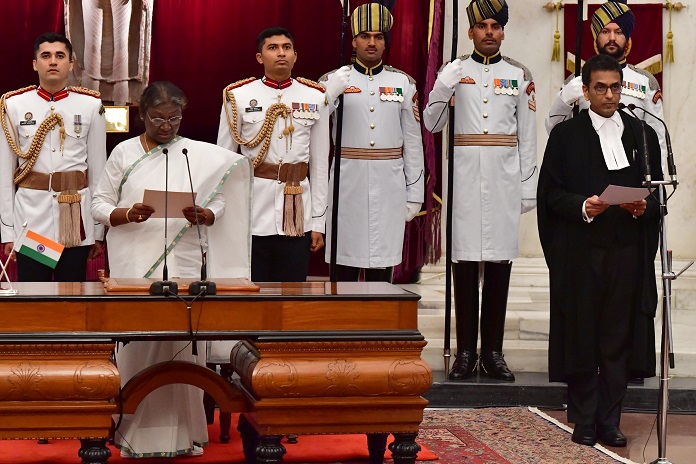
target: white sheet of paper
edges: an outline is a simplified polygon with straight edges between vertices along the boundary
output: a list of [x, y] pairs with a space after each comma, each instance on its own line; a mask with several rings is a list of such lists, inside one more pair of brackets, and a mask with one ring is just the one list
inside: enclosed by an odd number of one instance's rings
[[[168, 191], [167, 216], [171, 218], [184, 218], [182, 211], [184, 208], [193, 206], [192, 201], [191, 192]], [[150, 190], [146, 189], [144, 192], [142, 203], [155, 209], [155, 212], [149, 217], [154, 218], [165, 218], [165, 191], [155, 190]], [[192, 194], [196, 197], [196, 191]]]
[[629, 203], [645, 199], [655, 188], [638, 187], [640, 188], [609, 185], [599, 197], [599, 199], [611, 205], [616, 205], [624, 203]]

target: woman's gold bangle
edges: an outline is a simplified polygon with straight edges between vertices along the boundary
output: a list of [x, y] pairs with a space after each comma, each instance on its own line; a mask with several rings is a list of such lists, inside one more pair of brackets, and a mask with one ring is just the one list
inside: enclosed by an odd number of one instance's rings
[[132, 207], [128, 209], [126, 213], [126, 217], [127, 223], [131, 223], [131, 220], [129, 218], [129, 214], [133, 208], [134, 207]]

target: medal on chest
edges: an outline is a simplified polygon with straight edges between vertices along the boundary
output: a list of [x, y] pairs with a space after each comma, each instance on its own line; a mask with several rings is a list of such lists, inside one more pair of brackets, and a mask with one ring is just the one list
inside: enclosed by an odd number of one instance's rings
[[404, 102], [403, 92], [403, 88], [383, 87], [379, 87], [380, 96], [380, 100], [385, 101], [400, 102]]

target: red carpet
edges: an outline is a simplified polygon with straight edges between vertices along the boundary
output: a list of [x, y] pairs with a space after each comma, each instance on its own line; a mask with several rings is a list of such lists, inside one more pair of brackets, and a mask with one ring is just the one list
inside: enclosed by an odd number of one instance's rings
[[[322, 463], [330, 463], [368, 459], [367, 445], [365, 435], [314, 435], [300, 436], [296, 445], [283, 443], [287, 450], [283, 462]], [[49, 445], [39, 445], [35, 440], [15, 440], [13, 441], [0, 441], [0, 461], [4, 464], [48, 464], [79, 463], [78, 451], [81, 444], [76, 440], [51, 440]], [[210, 444], [204, 448], [204, 455], [197, 457], [159, 458], [139, 459], [121, 459], [119, 450], [111, 445], [112, 457], [107, 462], [117, 464], [132, 463], [155, 464], [173, 464], [177, 463], [200, 464], [244, 463], [241, 439], [236, 429], [237, 419], [233, 417], [231, 434], [233, 439], [227, 444], [221, 444], [218, 439], [219, 431], [216, 413], [216, 424], [208, 426]], [[418, 457], [419, 461], [435, 460], [439, 458], [421, 444], [422, 449]], [[385, 460], [392, 456], [387, 449]]]

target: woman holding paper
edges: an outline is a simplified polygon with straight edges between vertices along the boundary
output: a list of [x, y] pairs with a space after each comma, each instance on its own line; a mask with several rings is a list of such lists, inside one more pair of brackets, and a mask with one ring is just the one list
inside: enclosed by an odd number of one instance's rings
[[[184, 138], [177, 135], [187, 101], [182, 91], [170, 82], [154, 82], [144, 90], [138, 110], [146, 132], [116, 146], [109, 158], [94, 195], [92, 217], [108, 226], [108, 254], [111, 277], [161, 278], [165, 247], [169, 276], [200, 278], [202, 260], [196, 221], [200, 224], [202, 244], [207, 253], [207, 270], [210, 277], [249, 277], [251, 166], [247, 158], [217, 146]], [[198, 456], [207, 442], [207, 430], [201, 390], [187, 385], [169, 385], [156, 390], [145, 398], [134, 415], [125, 415], [114, 439], [123, 457], [169, 457], [187, 453]], [[122, 385], [148, 366], [175, 359], [205, 364], [205, 346], [199, 341], [198, 356], [193, 355], [188, 341], [132, 342], [120, 348], [116, 355]], [[167, 243], [165, 243], [165, 220], [154, 216], [155, 210], [143, 202], [144, 190], [164, 191], [168, 164], [167, 191], [195, 193], [197, 205], [186, 208], [177, 217], [169, 216], [167, 222]]]

